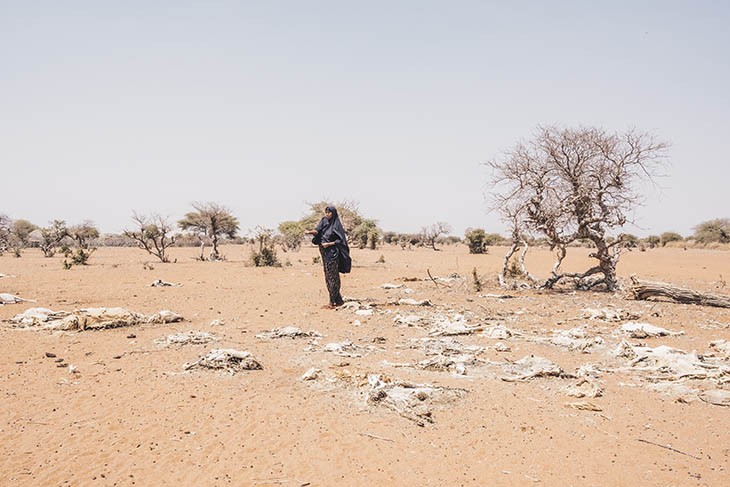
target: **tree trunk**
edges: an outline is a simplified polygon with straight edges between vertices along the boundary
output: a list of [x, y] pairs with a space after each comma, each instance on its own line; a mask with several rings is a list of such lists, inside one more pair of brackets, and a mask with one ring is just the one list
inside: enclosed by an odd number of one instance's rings
[[665, 297], [677, 302], [685, 304], [694, 304], [717, 307], [730, 308], [730, 296], [707, 293], [703, 293], [689, 289], [673, 286], [669, 284], [660, 282], [642, 281], [632, 275], [631, 280], [632, 283], [630, 291], [634, 299], [639, 300], [646, 300], [653, 297]]
[[507, 287], [506, 279], [508, 271], [508, 267], [511, 257], [515, 254], [519, 247], [518, 240], [513, 239], [511, 247], [505, 255], [503, 259], [503, 263], [501, 271], [498, 277], [499, 283], [502, 288]]
[[209, 260], [213, 261], [218, 260], [219, 260], [218, 245], [218, 236], [214, 233], [212, 236], [212, 246], [213, 248], [210, 255]]
[[603, 234], [590, 237], [596, 246], [596, 252], [589, 256], [596, 258], [599, 262], [598, 267], [604, 278], [591, 284], [592, 287], [600, 283], [605, 285], [607, 291], [612, 292], [619, 289], [619, 282], [616, 273], [616, 266], [618, 262], [620, 254], [616, 249], [612, 249], [610, 245], [607, 245]]

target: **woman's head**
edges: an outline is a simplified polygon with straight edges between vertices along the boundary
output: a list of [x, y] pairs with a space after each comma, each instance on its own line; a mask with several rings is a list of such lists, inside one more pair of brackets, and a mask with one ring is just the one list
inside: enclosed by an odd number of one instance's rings
[[335, 207], [331, 206], [327, 206], [325, 209], [325, 216], [330, 220], [337, 217], [337, 211]]

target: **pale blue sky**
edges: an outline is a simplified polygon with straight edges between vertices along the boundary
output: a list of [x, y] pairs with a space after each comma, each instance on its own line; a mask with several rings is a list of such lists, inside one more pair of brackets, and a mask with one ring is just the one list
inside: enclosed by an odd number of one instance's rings
[[217, 201], [232, 209], [244, 230], [303, 216], [308, 201], [349, 199], [359, 201], [362, 211], [390, 231], [415, 231], [438, 220], [451, 223], [457, 235], [470, 226], [504, 231], [497, 214], [486, 214], [487, 169], [481, 164], [531, 134], [538, 124], [597, 125], [612, 130], [638, 129], [651, 131], [672, 144], [667, 174], [636, 214], [639, 235], [675, 230], [687, 235], [700, 220], [730, 216], [728, 137], [730, 133], [730, 1], [622, 1], [540, 1], [238, 1], [0, 1], [0, 213], [42, 224], [57, 217], [73, 223], [92, 218], [104, 232], [117, 232], [129, 225], [132, 210], [182, 217], [192, 201]]

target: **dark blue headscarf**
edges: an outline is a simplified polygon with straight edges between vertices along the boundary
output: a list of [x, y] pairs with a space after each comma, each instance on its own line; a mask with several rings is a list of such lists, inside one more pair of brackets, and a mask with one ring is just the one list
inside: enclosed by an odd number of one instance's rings
[[333, 214], [332, 218], [323, 217], [316, 228], [317, 234], [312, 242], [317, 244], [330, 242], [334, 242], [337, 244], [324, 250], [324, 258], [328, 260], [337, 260], [340, 273], [349, 273], [351, 268], [351, 260], [345, 231], [342, 225], [335, 207], [329, 206], [324, 210]]

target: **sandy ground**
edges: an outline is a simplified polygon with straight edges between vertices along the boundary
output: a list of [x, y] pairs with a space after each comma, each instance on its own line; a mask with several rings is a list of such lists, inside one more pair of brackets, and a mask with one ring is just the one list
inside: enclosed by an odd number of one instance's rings
[[[514, 299], [500, 299], [489, 295], [504, 293], [494, 283], [503, 250], [494, 248], [489, 255], [469, 255], [465, 246], [446, 247], [443, 251], [353, 250], [354, 271], [343, 278], [343, 294], [374, 310], [355, 314], [355, 309], [321, 310], [327, 299], [320, 264], [313, 263], [314, 247], [279, 256], [291, 264], [280, 268], [247, 268], [248, 247], [224, 246], [228, 262], [194, 262], [195, 249], [172, 249], [176, 264], [158, 264], [139, 249], [98, 249], [88, 267], [63, 270], [59, 258], [46, 259], [31, 249], [22, 258], [0, 257], [0, 273], [16, 276], [0, 278], [0, 290], [38, 301], [0, 306], [0, 319], [6, 320], [32, 306], [71, 311], [78, 308], [120, 306], [149, 315], [166, 308], [184, 316], [185, 322], [78, 332], [18, 329], [0, 323], [3, 353], [0, 357], [0, 485], [598, 485], [730, 485], [730, 409], [697, 399], [705, 389], [730, 389], [726, 379], [650, 380], [610, 353], [624, 337], [630, 344], [663, 345], [707, 355], [711, 340], [730, 339], [730, 310], [666, 303], [637, 302], [604, 293], [513, 291]], [[396, 324], [395, 316], [452, 317], [459, 313], [471, 324], [500, 323], [523, 335], [499, 340], [512, 350], [498, 353], [495, 340], [479, 333], [454, 337], [461, 345], [482, 347], [479, 365], [466, 365], [466, 374], [395, 366], [425, 360], [425, 349], [410, 346], [428, 335], [430, 326]], [[723, 280], [730, 277], [730, 252], [657, 249], [624, 254], [618, 271], [623, 279], [634, 273], [643, 278], [668, 281], [706, 291], [730, 293]], [[451, 388], [460, 392], [442, 403], [426, 398], [427, 411], [402, 414], [380, 401], [370, 400], [369, 375], [387, 383], [406, 382]], [[618, 336], [619, 322], [584, 319], [582, 309], [608, 306], [635, 313], [637, 320], [681, 332], [685, 335], [640, 339]], [[183, 369], [215, 347], [251, 351], [264, 368], [232, 374], [220, 370]], [[553, 360], [567, 375], [512, 382], [502, 380], [502, 366], [531, 354]], [[584, 352], [540, 341], [555, 330], [569, 330], [579, 325], [603, 343]], [[570, 377], [583, 364], [593, 364], [603, 372], [592, 381], [603, 387], [602, 397], [570, 398], [564, 389], [578, 381]], [[171, 333], [209, 331], [221, 339], [210, 344], [163, 346], [155, 342]], [[320, 332], [322, 339], [259, 339], [255, 334], [287, 325]], [[359, 347], [351, 357], [325, 352], [325, 344], [346, 340]], [[553, 256], [537, 249], [528, 258], [538, 273], [547, 273]], [[566, 267], [579, 269], [588, 262], [586, 249], [574, 249]], [[430, 299], [432, 308], [389, 304], [401, 298]], [[486, 279], [481, 293], [470, 288], [472, 268]], [[443, 276], [455, 273], [465, 277], [436, 285], [426, 275]], [[148, 285], [156, 278], [182, 284], [178, 287], [153, 288]], [[313, 367], [321, 371], [316, 380], [302, 381], [302, 373]], [[565, 404], [585, 401], [601, 411], [575, 409]], [[405, 286], [390, 290], [379, 287], [386, 282]], [[77, 368], [59, 367], [58, 357]]]

